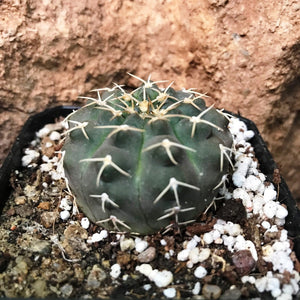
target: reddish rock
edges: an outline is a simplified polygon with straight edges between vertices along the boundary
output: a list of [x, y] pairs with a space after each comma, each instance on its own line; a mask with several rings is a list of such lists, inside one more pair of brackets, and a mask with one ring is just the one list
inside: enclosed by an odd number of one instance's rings
[[244, 0], [234, 1], [215, 0], [203, 1], [132, 1], [128, 0], [96, 1], [45, 0], [19, 1], [2, 0], [1, 5], [0, 34], [0, 134], [1, 147], [0, 160], [2, 162], [25, 119], [30, 115], [51, 106], [76, 103], [79, 95], [87, 94], [92, 88], [99, 88], [114, 82], [134, 86], [138, 83], [125, 73], [129, 71], [145, 79], [151, 73], [154, 80], [167, 79], [175, 81], [174, 87], [196, 87], [209, 95], [208, 104], [215, 102], [217, 106], [243, 115], [255, 121], [281, 168], [281, 173], [287, 180], [294, 195], [300, 198], [300, 186], [297, 181], [300, 164], [298, 153], [300, 142], [300, 91], [299, 87], [300, 47], [299, 1], [248, 1]]
[[233, 254], [232, 259], [234, 265], [238, 274], [241, 276], [243, 276], [249, 274], [254, 268], [256, 264], [255, 260], [254, 260], [250, 251], [248, 250], [240, 250]]

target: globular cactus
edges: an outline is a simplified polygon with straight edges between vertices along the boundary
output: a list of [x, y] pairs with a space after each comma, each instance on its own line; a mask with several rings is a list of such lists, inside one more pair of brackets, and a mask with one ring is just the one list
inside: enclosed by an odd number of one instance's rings
[[127, 92], [118, 84], [111, 89], [106, 88], [97, 90], [97, 99], [89, 98], [89, 103], [67, 117], [69, 128], [63, 148], [64, 152], [64, 167], [66, 178], [80, 208], [90, 220], [106, 228], [147, 234], [154, 233], [172, 224], [183, 225], [194, 221], [212, 202], [217, 194], [217, 188], [229, 170], [232, 137], [227, 127], [228, 121], [225, 114], [211, 107], [206, 107], [203, 99], [203, 95], [192, 90], [175, 91], [170, 85], [164, 89], [160, 89], [155, 82], [151, 82], [149, 77], [148, 81], [140, 80], [144, 83], [132, 92]]

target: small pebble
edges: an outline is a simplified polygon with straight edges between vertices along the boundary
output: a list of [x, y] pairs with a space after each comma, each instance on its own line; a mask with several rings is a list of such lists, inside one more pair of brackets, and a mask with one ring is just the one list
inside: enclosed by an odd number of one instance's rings
[[87, 285], [88, 289], [96, 289], [100, 287], [101, 283], [101, 282], [105, 280], [107, 276], [105, 271], [98, 265], [94, 265], [88, 276], [87, 281]]
[[16, 205], [22, 205], [26, 203], [26, 197], [24, 196], [19, 196], [17, 197], [16, 197], [14, 201], [15, 201]]
[[16, 210], [14, 208], [10, 208], [10, 209], [6, 211], [6, 215], [10, 217], [11, 216], [15, 215], [16, 214]]
[[202, 292], [203, 296], [207, 299], [218, 299], [220, 297], [221, 293], [221, 288], [218, 286], [217, 285], [205, 284], [202, 289]]
[[41, 299], [42, 299], [46, 298], [49, 294], [49, 290], [47, 286], [47, 283], [45, 279], [40, 278], [38, 279], [32, 283], [31, 282], [31, 287], [34, 293], [34, 297]]
[[146, 263], [150, 262], [154, 260], [156, 256], [156, 251], [155, 247], [150, 247], [148, 248], [144, 251], [139, 254], [137, 258], [138, 261], [142, 263]]
[[267, 281], [266, 290], [269, 291], [275, 290], [280, 288], [280, 282], [278, 278], [272, 277], [268, 277], [268, 273], [267, 275], [268, 279]]
[[236, 300], [240, 299], [242, 293], [241, 292], [239, 289], [234, 287], [235, 288], [231, 288], [227, 290], [226, 290], [220, 298], [220, 300]]
[[271, 255], [274, 251], [271, 245], [264, 245], [266, 246], [262, 246], [262, 252], [263, 256], [267, 257], [271, 256]]
[[28, 247], [28, 250], [35, 253], [38, 253], [45, 256], [46, 255], [48, 255], [51, 251], [51, 245], [49, 241], [43, 240], [36, 240], [34, 238]]
[[70, 284], [67, 283], [63, 285], [60, 289], [61, 293], [66, 297], [68, 297], [72, 294], [73, 290], [73, 286]]
[[49, 210], [51, 206], [51, 203], [47, 201], [48, 202], [41, 202], [38, 206], [38, 208], [45, 210]]
[[84, 254], [88, 252], [90, 250], [89, 249], [86, 244], [86, 239], [88, 238], [88, 234], [86, 230], [82, 228], [79, 224], [70, 224], [64, 231], [64, 238], [62, 242], [61, 241], [61, 245], [64, 249], [66, 255], [71, 259], [75, 259], [75, 260], [79, 259], [81, 260]]
[[223, 239], [220, 237], [221, 238], [217, 238], [214, 242], [216, 244], [222, 244], [223, 243]]
[[121, 251], [125, 251], [134, 249], [135, 245], [135, 243], [133, 239], [131, 238], [125, 238], [123, 235], [120, 240], [120, 247]]
[[51, 228], [55, 222], [57, 217], [58, 217], [58, 213], [56, 212], [43, 212], [41, 215], [41, 224], [46, 228]]

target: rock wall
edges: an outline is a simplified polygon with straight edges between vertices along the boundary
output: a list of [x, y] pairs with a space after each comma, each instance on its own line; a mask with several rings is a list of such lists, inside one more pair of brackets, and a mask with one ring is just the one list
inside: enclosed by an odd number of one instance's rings
[[0, 25], [0, 126], [1, 163], [5, 157], [23, 122], [29, 115], [55, 105], [77, 103], [78, 95], [87, 94], [89, 90], [116, 82], [133, 86], [138, 83], [125, 73], [130, 72], [146, 79], [150, 73], [154, 80], [165, 79], [175, 80], [174, 87], [195, 87], [211, 96], [208, 102], [241, 114], [255, 121], [275, 158], [295, 197], [300, 197], [300, 187], [297, 176], [300, 168], [299, 154], [300, 136], [300, 5], [298, 1], [272, 0], [268, 1], [224, 0], [159, 0], [155, 1], [139, 0], [84, 0], [1, 0], [0, 5], [1, 12]]

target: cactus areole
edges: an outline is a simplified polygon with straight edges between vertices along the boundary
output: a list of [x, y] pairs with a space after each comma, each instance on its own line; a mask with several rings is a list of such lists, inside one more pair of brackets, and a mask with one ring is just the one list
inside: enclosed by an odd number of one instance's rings
[[64, 169], [71, 191], [75, 195], [77, 204], [90, 220], [110, 230], [126, 231], [144, 234], [151, 234], [174, 224], [181, 225], [192, 223], [213, 201], [225, 175], [229, 172], [232, 137], [227, 127], [228, 121], [225, 115], [212, 107], [206, 107], [203, 99], [203, 95], [192, 90], [184, 90], [176, 91], [169, 86], [163, 89], [158, 87], [156, 82], [152, 82], [149, 77], [148, 81], [140, 80], [144, 83], [131, 93], [116, 85], [111, 89], [107, 88], [96, 90], [97, 98], [89, 98], [88, 104], [68, 116], [67, 120], [69, 127], [63, 149], [64, 153]]

